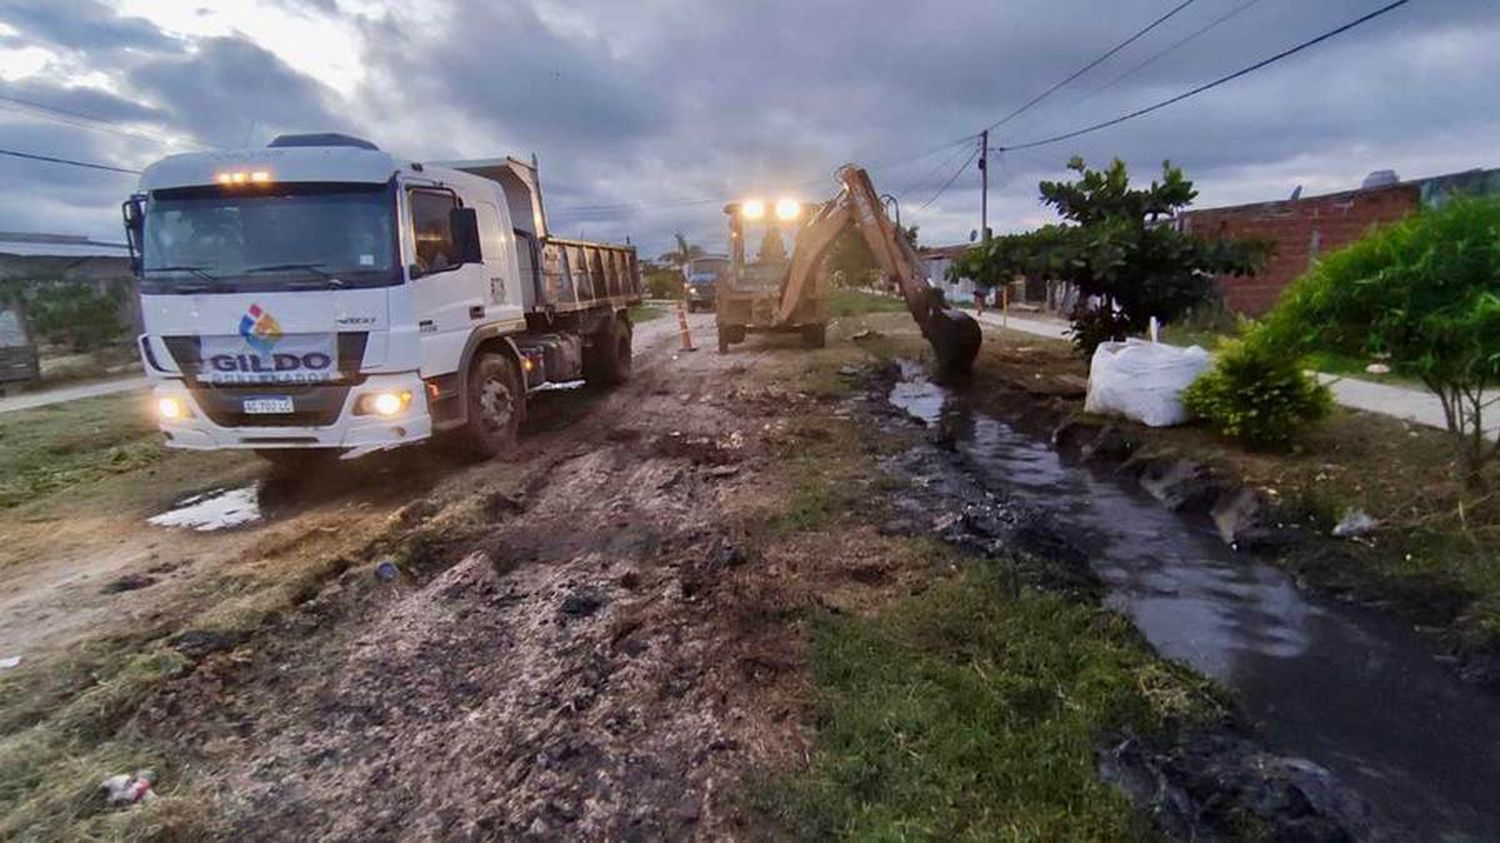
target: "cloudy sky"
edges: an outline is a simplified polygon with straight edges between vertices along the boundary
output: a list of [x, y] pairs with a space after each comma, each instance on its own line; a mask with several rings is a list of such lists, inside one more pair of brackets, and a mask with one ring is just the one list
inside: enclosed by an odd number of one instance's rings
[[[1000, 118], [1176, 5], [1181, 0], [996, 0], [992, 2], [613, 0], [0, 0], [0, 147], [135, 168], [171, 152], [262, 144], [281, 131], [345, 130], [417, 160], [538, 153], [556, 231], [572, 236], [634, 240], [650, 255], [666, 249], [675, 230], [713, 249], [723, 242], [720, 203], [744, 195], [823, 197], [832, 191], [831, 171], [846, 160], [870, 164], [878, 188], [900, 195], [905, 222], [921, 224], [924, 244], [960, 242], [979, 224], [978, 172], [963, 166], [975, 144], [949, 145]], [[1389, 168], [1408, 178], [1500, 164], [1500, 4], [1493, 0], [1414, 0], [1405, 7], [1276, 66], [1138, 120], [1057, 145], [1000, 154], [992, 162], [991, 215], [996, 230], [1014, 230], [1049, 221], [1035, 188], [1074, 153], [1096, 162], [1120, 156], [1145, 178], [1169, 158], [1199, 184], [1201, 206], [1283, 198], [1300, 184], [1308, 194], [1355, 187], [1368, 171]], [[1386, 0], [1195, 0], [1155, 31], [999, 129], [991, 145], [1024, 143], [1131, 111], [1257, 61], [1385, 4]], [[130, 176], [0, 157], [0, 229], [81, 233], [118, 240], [118, 204], [134, 187]]]

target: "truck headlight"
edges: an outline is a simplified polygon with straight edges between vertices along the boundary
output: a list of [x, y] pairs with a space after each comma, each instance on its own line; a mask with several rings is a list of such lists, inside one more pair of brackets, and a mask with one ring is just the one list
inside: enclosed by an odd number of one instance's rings
[[399, 415], [409, 407], [413, 397], [410, 391], [402, 390], [400, 391], [384, 391], [372, 393], [361, 396], [356, 405], [355, 410], [356, 415], [377, 415], [387, 417]]
[[176, 397], [163, 397], [157, 400], [157, 411], [162, 420], [171, 421], [183, 419], [191, 416], [191, 411], [185, 401]]

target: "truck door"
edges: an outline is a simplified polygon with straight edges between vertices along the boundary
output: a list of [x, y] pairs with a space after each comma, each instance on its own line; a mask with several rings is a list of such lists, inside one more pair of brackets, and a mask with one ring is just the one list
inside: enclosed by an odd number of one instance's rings
[[429, 376], [456, 371], [472, 329], [486, 321], [490, 287], [489, 277], [484, 262], [463, 264], [453, 236], [450, 213], [461, 205], [459, 198], [452, 190], [432, 188], [410, 188], [407, 203], [410, 220], [412, 267], [411, 293], [423, 348], [422, 375]]

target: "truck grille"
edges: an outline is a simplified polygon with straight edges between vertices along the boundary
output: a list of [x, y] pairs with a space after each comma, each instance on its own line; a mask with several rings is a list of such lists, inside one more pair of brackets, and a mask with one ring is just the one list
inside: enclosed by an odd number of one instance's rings
[[[322, 384], [318, 385], [252, 385], [212, 386], [199, 384], [189, 387], [193, 397], [205, 415], [217, 425], [225, 427], [319, 427], [333, 425], [337, 420], [351, 388], [347, 385]], [[270, 396], [289, 396], [293, 403], [294, 412], [283, 414], [247, 414], [243, 412], [243, 399]]]

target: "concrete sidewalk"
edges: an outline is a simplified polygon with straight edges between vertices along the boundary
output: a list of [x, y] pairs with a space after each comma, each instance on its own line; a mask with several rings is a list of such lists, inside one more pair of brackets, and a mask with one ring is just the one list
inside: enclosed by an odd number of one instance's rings
[[29, 409], [55, 404], [146, 389], [150, 382], [145, 376], [132, 376], [127, 378], [86, 384], [65, 386], [17, 395], [0, 399], [0, 413]]
[[[1351, 377], [1315, 373], [1319, 380], [1330, 388], [1337, 403], [1348, 408], [1381, 414], [1430, 427], [1445, 429], [1446, 425], [1441, 403], [1436, 396], [1424, 390], [1373, 382]], [[982, 323], [996, 327], [1004, 326], [1012, 330], [1047, 338], [1067, 340], [1068, 323], [1059, 320], [1011, 315], [1007, 318], [994, 311], [976, 314]], [[1490, 438], [1500, 437], [1500, 417], [1486, 429]]]

